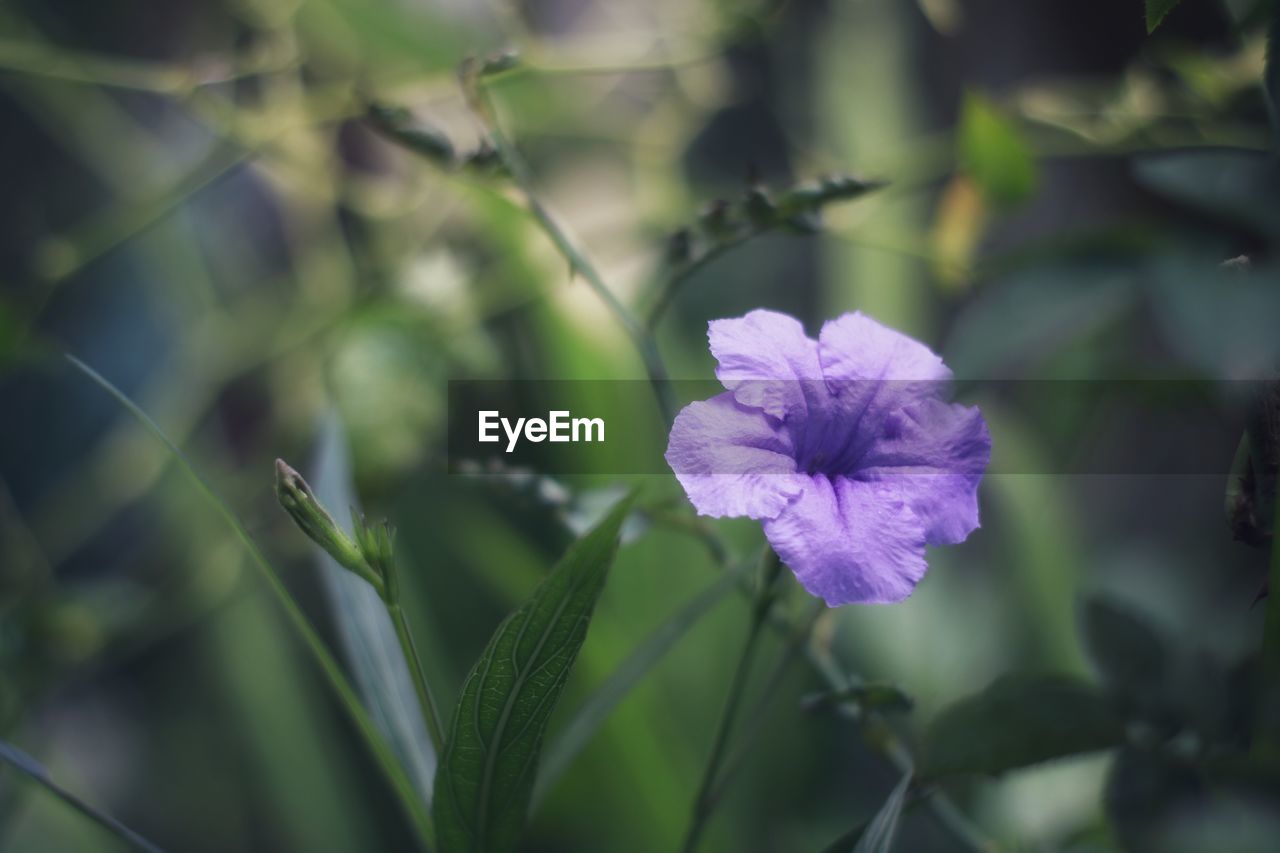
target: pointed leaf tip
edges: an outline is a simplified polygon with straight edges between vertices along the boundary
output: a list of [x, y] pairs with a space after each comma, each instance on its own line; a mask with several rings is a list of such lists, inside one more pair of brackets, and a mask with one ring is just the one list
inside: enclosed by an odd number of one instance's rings
[[434, 802], [439, 848], [450, 853], [501, 853], [515, 849], [524, 827], [546, 727], [586, 636], [588, 625], [618, 546], [621, 527], [635, 498], [634, 493], [619, 501], [601, 523], [577, 540], [537, 589], [530, 600], [500, 624], [466, 679], [437, 771]]
[[1148, 34], [1152, 34], [1172, 9], [1177, 6], [1180, 0], [1146, 0], [1146, 25]]

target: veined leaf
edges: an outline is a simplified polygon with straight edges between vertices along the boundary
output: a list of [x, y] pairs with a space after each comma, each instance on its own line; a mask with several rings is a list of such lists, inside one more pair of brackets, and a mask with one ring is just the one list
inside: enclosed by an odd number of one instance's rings
[[1011, 675], [1000, 678], [982, 692], [953, 704], [942, 712], [927, 730], [924, 775], [931, 776], [959, 773], [995, 774], [1060, 757], [1099, 750], [1118, 745], [1123, 741], [1123, 724], [1101, 691], [1084, 681], [1059, 675]]
[[162, 853], [160, 848], [114, 818], [99, 811], [57, 784], [43, 766], [28, 754], [7, 742], [0, 741], [0, 763], [6, 763], [41, 785], [74, 809], [92, 820], [134, 848], [149, 853]]
[[749, 560], [727, 573], [688, 602], [648, 636], [583, 704], [557, 739], [548, 747], [533, 798], [535, 809], [545, 798], [573, 761], [600, 728], [613, 710], [696, 622], [737, 586], [740, 577], [757, 561]]
[[633, 500], [621, 500], [599, 525], [576, 542], [536, 590], [532, 598], [499, 626], [465, 682], [436, 775], [434, 809], [437, 820], [437, 843], [442, 853], [497, 853], [514, 849], [523, 828], [532, 792], [542, 740], [550, 717], [586, 635], [588, 624], [617, 549], [620, 528]]
[[[339, 564], [317, 545], [314, 552], [341, 642], [357, 686], [374, 722], [385, 736], [425, 802], [429, 803], [437, 757], [428, 735], [407, 662], [384, 603], [372, 586]], [[358, 505], [351, 482], [350, 460], [341, 419], [334, 412], [323, 420], [314, 467], [314, 490], [321, 504], [342, 509]]]
[[1178, 5], [1181, 0], [1146, 0], [1146, 22], [1148, 34], [1152, 33], [1159, 25], [1170, 11]]

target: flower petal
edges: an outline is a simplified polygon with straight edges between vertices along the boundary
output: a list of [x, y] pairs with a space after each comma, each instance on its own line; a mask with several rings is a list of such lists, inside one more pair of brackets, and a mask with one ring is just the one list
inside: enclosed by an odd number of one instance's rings
[[819, 357], [829, 397], [806, 425], [806, 434], [799, 442], [803, 466], [833, 473], [851, 473], [890, 415], [920, 400], [938, 397], [953, 375], [938, 356], [922, 344], [855, 311], [824, 324], [819, 337]]
[[984, 419], [977, 408], [931, 400], [923, 400], [891, 414], [883, 423], [881, 434], [861, 458], [856, 478], [864, 480], [894, 484], [923, 523], [929, 545], [957, 544], [979, 526], [977, 488], [990, 458], [991, 438]]
[[906, 599], [926, 572], [924, 527], [893, 484], [819, 475], [796, 475], [793, 479], [803, 487], [800, 495], [773, 519], [764, 521], [765, 534], [783, 562], [789, 566], [807, 591], [822, 598], [832, 607], [852, 603], [887, 603]]
[[825, 323], [819, 337], [819, 356], [823, 377], [832, 382], [855, 380], [878, 380], [909, 381], [915, 383], [937, 383], [950, 381], [952, 374], [939, 357], [923, 344], [858, 312], [852, 312]]
[[708, 324], [708, 337], [711, 351], [718, 362], [717, 377], [742, 405], [759, 408], [777, 420], [802, 415], [806, 409], [805, 386], [822, 379], [817, 343], [806, 336], [803, 327], [797, 319], [781, 313], [757, 309], [740, 318], [713, 320]]
[[737, 402], [730, 391], [704, 401], [691, 403], [680, 412], [672, 427], [665, 457], [699, 514], [720, 517], [744, 516], [759, 519], [775, 517], [800, 490], [794, 481], [795, 463], [789, 434], [766, 417], [759, 409], [746, 407]]

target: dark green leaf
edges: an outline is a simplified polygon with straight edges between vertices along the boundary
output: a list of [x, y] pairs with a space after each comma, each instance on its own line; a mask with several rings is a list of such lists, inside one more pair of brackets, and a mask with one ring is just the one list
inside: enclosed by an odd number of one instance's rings
[[1132, 270], [1112, 264], [1084, 263], [1047, 265], [1003, 278], [981, 292], [956, 321], [943, 355], [959, 376], [1011, 376], [1040, 369], [1045, 361], [1064, 350], [1076, 347], [1122, 317], [1140, 293]]
[[1153, 629], [1127, 609], [1108, 601], [1095, 598], [1086, 602], [1084, 610], [1084, 632], [1087, 648], [1104, 681], [1111, 689], [1133, 697], [1139, 698], [1156, 693], [1164, 681], [1166, 670], [1166, 650], [1163, 642]]
[[[1169, 346], [1208, 376], [1225, 379], [1268, 376], [1280, 360], [1280, 336], [1275, 333], [1275, 318], [1280, 316], [1280, 289], [1275, 286], [1280, 269], [1274, 262], [1225, 267], [1214, 257], [1199, 252], [1187, 251], [1167, 254], [1153, 261], [1143, 277], [1155, 317]], [[1276, 213], [1280, 217], [1280, 201]]]
[[9, 743], [0, 740], [0, 763], [6, 763], [42, 786], [74, 809], [92, 820], [134, 848], [149, 853], [160, 853], [160, 848], [117, 820], [89, 805], [54, 782], [47, 770], [31, 756]]
[[1204, 780], [1192, 766], [1164, 754], [1127, 747], [1119, 750], [1109, 771], [1103, 795], [1103, 805], [1118, 838], [1129, 850], [1167, 850], [1167, 846], [1154, 843], [1170, 819], [1192, 811], [1191, 806], [1197, 805], [1204, 788]]
[[753, 565], [755, 561], [747, 561], [733, 571], [726, 574], [687, 603], [644, 640], [579, 709], [561, 734], [547, 749], [543, 768], [538, 778], [534, 796], [535, 805], [543, 799], [598, 730], [612, 711], [695, 623], [735, 588], [745, 569]]
[[994, 774], [1056, 758], [1108, 748], [1122, 742], [1124, 726], [1100, 690], [1089, 684], [1067, 676], [1041, 675], [1011, 675], [1000, 678], [982, 692], [954, 704], [942, 712], [926, 732], [924, 775], [933, 776], [958, 773]]
[[514, 849], [524, 826], [546, 726], [585, 637], [591, 615], [617, 548], [620, 529], [632, 502], [630, 498], [620, 501], [602, 523], [576, 542], [526, 603], [499, 626], [465, 682], [437, 773], [434, 793], [438, 844], [443, 853], [497, 853]]
[[983, 96], [971, 92], [964, 97], [959, 128], [959, 165], [994, 203], [1008, 205], [1022, 201], [1034, 193], [1038, 182], [1037, 169], [1033, 154], [1014, 124]]
[[1153, 32], [1172, 9], [1177, 6], [1180, 0], [1146, 0], [1146, 22], [1148, 34]]
[[1280, 235], [1280, 170], [1275, 161], [1263, 152], [1232, 149], [1214, 149], [1150, 154], [1137, 158], [1134, 165], [1134, 176], [1138, 183], [1163, 197], [1265, 235]]

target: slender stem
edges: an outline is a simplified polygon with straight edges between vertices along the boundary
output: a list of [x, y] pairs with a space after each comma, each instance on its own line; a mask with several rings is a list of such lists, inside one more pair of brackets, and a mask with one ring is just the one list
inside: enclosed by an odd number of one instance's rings
[[45, 788], [79, 813], [93, 821], [134, 849], [150, 853], [163, 853], [161, 848], [110, 815], [92, 806], [55, 782], [47, 772], [26, 754], [0, 740], [0, 764], [6, 764]]
[[374, 724], [337, 661], [284, 584], [275, 568], [267, 559], [233, 510], [205, 480], [186, 457], [151, 418], [127, 396], [90, 367], [73, 356], [67, 355], [68, 360], [80, 371], [110, 394], [156, 438], [165, 445], [196, 488], [223, 518], [244, 546], [283, 610], [288, 620], [321, 670], [343, 709], [349, 716], [396, 795], [401, 806], [412, 822], [423, 845], [429, 845], [434, 834], [431, 816], [407, 774]]
[[[935, 788], [927, 792], [926, 801], [938, 822], [954, 836], [966, 849], [981, 853], [992, 853], [1000, 848], [995, 842], [986, 838], [982, 832], [954, 803], [944, 792]], [[903, 773], [912, 771], [915, 765], [912, 755], [904, 740], [885, 723], [878, 728], [877, 737], [869, 741], [881, 755]], [[833, 689], [842, 690], [854, 685], [860, 679], [843, 670], [828, 649], [810, 643], [808, 650], [808, 659]], [[868, 713], [854, 720], [860, 726], [873, 721], [883, 722], [881, 715]]]
[[609, 288], [599, 271], [547, 209], [534, 190], [530, 170], [516, 149], [505, 137], [489, 104], [477, 105], [476, 113], [486, 126], [492, 143], [507, 171], [525, 199], [529, 212], [568, 263], [573, 271], [581, 275], [623, 327], [638, 352], [654, 391], [667, 424], [673, 423], [678, 406], [665, 366], [653, 337]]
[[780, 694], [778, 689], [808, 641], [815, 622], [825, 609], [821, 601], [814, 600], [814, 609], [804, 618], [800, 628], [793, 632], [774, 666], [765, 679], [759, 692], [760, 698], [744, 723], [738, 746], [724, 760], [723, 769], [709, 795], [712, 806], [719, 804], [736, 773], [755, 751], [753, 744], [756, 736], [764, 727], [768, 719], [768, 712]]
[[697, 272], [728, 251], [764, 233], [764, 230], [753, 229], [738, 236], [719, 242], [689, 262], [676, 268], [658, 282], [657, 293], [645, 319], [645, 326], [650, 334], [656, 329], [681, 286]]
[[437, 704], [426, 676], [401, 604], [397, 569], [389, 564], [386, 568], [386, 592], [383, 597], [411, 674], [428, 732], [437, 756], [442, 755], [444, 744], [443, 728]]
[[731, 680], [725, 704], [713, 738], [713, 743], [694, 802], [689, 825], [680, 849], [684, 853], [692, 853], [696, 848], [715, 806], [714, 788], [729, 740], [738, 708], [741, 703], [762, 632], [774, 600], [772, 588], [781, 570], [781, 564], [776, 554], [770, 548], [766, 553], [761, 580], [757, 588], [747, 635], [739, 660]]
[[[923, 797], [940, 824], [968, 849], [982, 853], [990, 853], [1000, 848], [995, 842], [986, 838], [983, 833], [954, 803], [942, 790], [930, 789]], [[806, 646], [806, 659], [832, 690], [845, 690], [860, 679], [854, 674], [847, 672], [836, 660], [830, 650], [811, 643]], [[886, 725], [872, 744], [882, 756], [900, 770], [904, 771], [914, 763], [904, 739]], [[714, 561], [723, 568], [728, 564], [723, 558], [727, 551], [722, 540], [710, 526], [698, 523], [701, 519], [695, 519], [688, 524], [671, 526], [687, 531], [700, 540], [709, 551]], [[796, 634], [796, 627], [786, 616], [771, 609], [766, 620], [771, 628], [785, 638], [793, 638]], [[655, 520], [671, 523], [667, 516], [656, 516]], [[867, 719], [853, 719], [854, 724], [863, 725]]]

